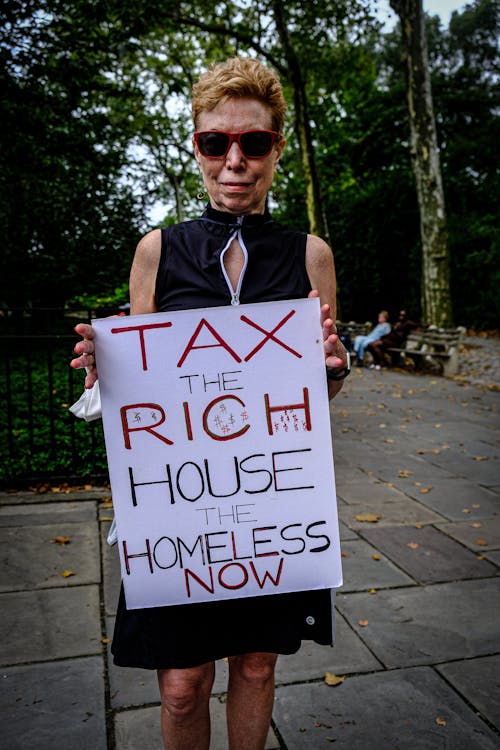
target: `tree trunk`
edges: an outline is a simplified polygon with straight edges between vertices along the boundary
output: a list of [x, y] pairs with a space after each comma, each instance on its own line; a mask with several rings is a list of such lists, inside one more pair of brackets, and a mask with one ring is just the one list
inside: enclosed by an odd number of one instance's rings
[[399, 16], [401, 22], [403, 50], [407, 76], [407, 96], [411, 136], [411, 154], [419, 207], [422, 248], [422, 286], [421, 290], [422, 318], [426, 323], [444, 327], [453, 326], [450, 286], [450, 270], [445, 205], [431, 88], [423, 7], [422, 0], [390, 0], [391, 6]]
[[306, 88], [299, 60], [291, 42], [283, 13], [283, 3], [279, 0], [275, 0], [272, 5], [276, 28], [282, 43], [288, 70], [287, 74], [293, 90], [296, 127], [300, 147], [302, 167], [306, 186], [306, 201], [310, 233], [322, 237], [330, 244], [328, 228], [325, 219], [316, 166], [314, 149], [308, 112]]

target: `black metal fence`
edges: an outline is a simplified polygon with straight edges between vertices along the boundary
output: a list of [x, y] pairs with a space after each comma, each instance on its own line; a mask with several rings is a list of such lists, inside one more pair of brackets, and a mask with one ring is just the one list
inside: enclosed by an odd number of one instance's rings
[[107, 469], [101, 421], [88, 423], [74, 417], [68, 409], [83, 391], [84, 371], [74, 371], [69, 365], [74, 345], [80, 339], [73, 331], [74, 323], [92, 318], [91, 311], [36, 310], [32, 311], [5, 309], [0, 312], [0, 485], [4, 487], [34, 484], [48, 480], [54, 482], [107, 481]]

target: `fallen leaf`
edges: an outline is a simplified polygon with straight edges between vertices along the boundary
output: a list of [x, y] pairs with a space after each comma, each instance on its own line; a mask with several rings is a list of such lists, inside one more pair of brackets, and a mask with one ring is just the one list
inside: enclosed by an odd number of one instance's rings
[[475, 455], [477, 456], [472, 456], [473, 460], [478, 461], [484, 461], [489, 459], [489, 457], [487, 456]]
[[349, 557], [349, 554], [344, 552], [342, 552], [341, 555], [341, 557], [345, 558]]
[[481, 505], [477, 503], [473, 503], [472, 506], [472, 508], [476, 509], [480, 509]]
[[412, 471], [408, 470], [400, 470], [398, 476], [402, 478], [406, 478], [410, 477], [413, 473]]
[[112, 501], [108, 501], [101, 504], [101, 507], [104, 508], [112, 508], [113, 506], [113, 505]]
[[482, 523], [480, 522], [474, 522], [470, 524], [472, 528], [480, 528], [482, 525]]
[[102, 522], [112, 522], [113, 520], [113, 518], [111, 517], [101, 517], [99, 520]]
[[384, 441], [386, 443], [390, 443], [390, 444], [394, 443], [394, 439], [390, 438], [385, 438]]
[[414, 528], [419, 529], [423, 528], [422, 524], [416, 524], [415, 523]]
[[441, 717], [437, 717], [435, 720], [435, 723], [439, 726], [446, 726], [446, 722], [447, 723], [445, 719]]
[[102, 638], [101, 641], [103, 644], [107, 644], [111, 642], [111, 639], [109, 638]]
[[332, 686], [336, 686], [343, 683], [345, 679], [345, 676], [337, 676], [334, 674], [327, 671], [325, 674], [325, 676], [324, 680], [327, 685]]
[[441, 426], [441, 423], [437, 423], [433, 426], [438, 429], [441, 428], [442, 424]]
[[470, 509], [466, 508], [462, 509], [462, 512], [466, 514], [469, 513], [470, 513]]
[[478, 555], [477, 554], [476, 559], [481, 560], [485, 560], [486, 558], [485, 559], [484, 555]]
[[369, 621], [365, 619], [362, 619], [358, 621], [358, 623], [361, 627], [365, 627], [368, 626], [369, 622]]
[[66, 578], [72, 576], [77, 574], [74, 571], [66, 570], [61, 573], [61, 576]]
[[479, 538], [474, 541], [475, 544], [479, 546], [488, 546], [488, 542], [484, 539], [483, 538]]
[[439, 455], [441, 452], [441, 450], [439, 449], [433, 449], [430, 451], [434, 454]]
[[380, 519], [380, 516], [375, 514], [371, 514], [367, 513], [368, 514], [359, 514], [355, 516], [355, 520], [362, 522], [375, 523]]
[[419, 490], [420, 494], [425, 494], [429, 493], [432, 489], [432, 487], [424, 487]]
[[380, 560], [380, 555], [376, 554], [373, 554], [372, 557], [373, 560], [378, 561]]
[[71, 541], [69, 537], [61, 536], [55, 536], [49, 541], [52, 543], [58, 543], [62, 545], [68, 544]]
[[414, 542], [411, 542], [407, 544], [408, 547], [412, 549], [415, 549], [419, 548], [419, 544]]
[[377, 593], [377, 590], [373, 588], [368, 591], [368, 593], [371, 595], [373, 595]]

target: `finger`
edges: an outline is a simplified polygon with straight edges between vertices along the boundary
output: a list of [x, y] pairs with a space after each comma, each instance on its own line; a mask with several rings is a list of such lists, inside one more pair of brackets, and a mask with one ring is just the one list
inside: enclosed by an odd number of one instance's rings
[[86, 389], [92, 388], [95, 384], [98, 378], [96, 367], [93, 366], [88, 369], [84, 384]]
[[95, 367], [95, 357], [93, 352], [83, 352], [79, 357], [73, 358], [70, 362], [70, 366], [75, 369], [80, 369], [84, 368]]
[[335, 354], [330, 354], [325, 360], [325, 365], [329, 368], [333, 370], [337, 370], [347, 366], [347, 362], [343, 359]]
[[79, 323], [74, 327], [74, 331], [85, 339], [94, 339], [94, 330], [92, 325], [84, 323]]

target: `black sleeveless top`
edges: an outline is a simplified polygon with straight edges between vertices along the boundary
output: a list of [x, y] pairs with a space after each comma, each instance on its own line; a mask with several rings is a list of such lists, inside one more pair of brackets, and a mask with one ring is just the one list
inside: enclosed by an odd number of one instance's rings
[[232, 300], [232, 292], [225, 278], [221, 256], [222, 252], [233, 237], [237, 236], [247, 257], [247, 263], [242, 276], [241, 288], [238, 298], [239, 303], [263, 302], [306, 297], [311, 288], [305, 265], [307, 234], [287, 229], [272, 219], [269, 213], [239, 217], [218, 211], [208, 206], [201, 217], [162, 229], [162, 246], [156, 284], [156, 302], [158, 311], [168, 311], [228, 305]]
[[[290, 654], [298, 650], [304, 638], [324, 645], [333, 643], [332, 594], [326, 589], [132, 610], [127, 610], [122, 586], [115, 625], [112, 649], [115, 665], [151, 669], [187, 668], [232, 655], [255, 652]], [[221, 306], [237, 302], [248, 303], [300, 298], [306, 297], [311, 288], [305, 267], [306, 234], [287, 229], [272, 220], [269, 213], [236, 218], [208, 207], [202, 217], [163, 229], [161, 254], [156, 285], [156, 303], [159, 311]], [[221, 255], [235, 235], [246, 257], [246, 265], [241, 275], [237, 301], [226, 278]]]

